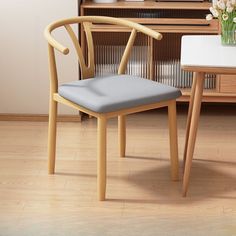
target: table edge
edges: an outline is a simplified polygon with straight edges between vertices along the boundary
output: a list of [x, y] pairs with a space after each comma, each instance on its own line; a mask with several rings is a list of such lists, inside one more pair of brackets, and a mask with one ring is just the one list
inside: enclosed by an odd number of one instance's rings
[[201, 72], [207, 73], [220, 74], [236, 74], [236, 67], [218, 67], [206, 66], [202, 66], [186, 65], [181, 65], [181, 69], [186, 70], [184, 71]]

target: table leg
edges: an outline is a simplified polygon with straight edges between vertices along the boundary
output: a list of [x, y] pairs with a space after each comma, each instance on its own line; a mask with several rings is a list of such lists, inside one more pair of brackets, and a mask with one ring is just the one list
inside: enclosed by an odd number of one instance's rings
[[195, 96], [196, 82], [196, 73], [194, 73], [193, 76], [193, 81], [192, 85], [190, 98], [189, 105], [187, 120], [186, 129], [186, 135], [184, 151], [183, 162], [183, 171], [184, 169], [186, 160], [187, 150], [188, 143], [189, 137], [189, 132], [191, 120], [192, 116], [193, 104]]
[[188, 138], [186, 154], [186, 161], [184, 170], [183, 187], [183, 196], [185, 197], [187, 193], [191, 168], [192, 164], [192, 160], [194, 151], [195, 144], [197, 131], [199, 118], [200, 114], [202, 96], [203, 92], [203, 87], [204, 83], [205, 73], [200, 72], [202, 73], [197, 72], [195, 76], [196, 76], [196, 85], [192, 110], [191, 119]]

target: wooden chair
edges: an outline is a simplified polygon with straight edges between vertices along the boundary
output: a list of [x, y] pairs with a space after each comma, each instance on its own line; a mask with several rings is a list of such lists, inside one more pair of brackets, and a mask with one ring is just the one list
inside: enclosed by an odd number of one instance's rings
[[[168, 107], [170, 145], [171, 175], [173, 180], [178, 180], [178, 155], [177, 138], [176, 115], [176, 98], [181, 96], [181, 92], [175, 88], [145, 79], [129, 75], [125, 75], [126, 68], [131, 49], [134, 43], [137, 32], [143, 33], [158, 40], [162, 38], [161, 34], [142, 25], [126, 20], [108, 17], [94, 16], [79, 17], [61, 20], [53, 23], [48, 26], [45, 31], [45, 36], [48, 42], [50, 73], [50, 99], [49, 122], [48, 154], [49, 158], [49, 174], [53, 174], [55, 169], [56, 130], [57, 106], [58, 102], [74, 108], [97, 118], [98, 129], [97, 136], [98, 141], [97, 172], [97, 178], [98, 200], [105, 200], [106, 184], [106, 132], [107, 120], [112, 117], [118, 117], [118, 128], [120, 156], [125, 157], [126, 135], [126, 123], [125, 115], [129, 114], [162, 107]], [[106, 24], [113, 24], [130, 28], [131, 33], [124, 51], [118, 71], [117, 75], [100, 78], [95, 78], [94, 48], [91, 28], [95, 23]], [[52, 37], [51, 32], [60, 27], [64, 27], [70, 36], [76, 50], [81, 69], [82, 79], [58, 86], [58, 81], [55, 55], [54, 48], [64, 54], [69, 54], [69, 49], [58, 42]], [[85, 32], [88, 46], [88, 64], [86, 65], [82, 51], [77, 38], [71, 26], [73, 24], [81, 24]]]

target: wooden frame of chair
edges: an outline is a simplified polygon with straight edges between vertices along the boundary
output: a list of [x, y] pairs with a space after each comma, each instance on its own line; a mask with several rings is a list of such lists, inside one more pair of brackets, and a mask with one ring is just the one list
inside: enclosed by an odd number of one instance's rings
[[[124, 74], [126, 69], [131, 50], [134, 43], [137, 32], [143, 33], [155, 39], [159, 40], [163, 37], [161, 34], [142, 25], [126, 20], [109, 17], [93, 16], [82, 16], [58, 21], [49, 25], [45, 30], [45, 36], [48, 42], [48, 43], [50, 78], [50, 95], [49, 118], [48, 151], [48, 155], [49, 159], [48, 164], [48, 170], [49, 174], [54, 174], [55, 169], [56, 139], [56, 131], [57, 103], [59, 102], [66, 105], [88, 114], [97, 118], [98, 130], [98, 142], [97, 175], [98, 197], [99, 200], [105, 200], [106, 186], [106, 136], [107, 120], [112, 117], [118, 117], [118, 122], [119, 148], [121, 157], [125, 157], [126, 139], [126, 122], [125, 115], [152, 109], [163, 107], [168, 107], [169, 132], [170, 140], [171, 174], [172, 180], [178, 180], [179, 169], [178, 158], [177, 128], [176, 121], [176, 101], [172, 100], [125, 109], [113, 112], [103, 113], [98, 113], [80, 106], [64, 98], [58, 94], [58, 80], [55, 55], [54, 48], [66, 55], [69, 53], [69, 49], [60, 44], [51, 36], [51, 32], [56, 28], [64, 26], [71, 38], [77, 53], [81, 69], [82, 79], [94, 77], [95, 66], [94, 63], [94, 55], [93, 40], [91, 30], [92, 23], [99, 23], [119, 25], [125, 26], [131, 28], [131, 33], [119, 66], [118, 74]], [[70, 25], [71, 24], [78, 24], [81, 23], [85, 31], [88, 48], [88, 65], [86, 65], [80, 45], [77, 38]]]

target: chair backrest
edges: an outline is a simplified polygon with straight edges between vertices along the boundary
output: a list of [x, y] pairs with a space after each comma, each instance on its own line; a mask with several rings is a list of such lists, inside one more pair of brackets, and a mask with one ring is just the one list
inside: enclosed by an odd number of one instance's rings
[[[57, 92], [58, 81], [57, 80], [57, 73], [55, 55], [54, 48], [56, 49], [65, 55], [69, 53], [69, 49], [61, 44], [52, 37], [51, 32], [60, 27], [64, 27], [68, 33], [71, 39], [76, 50], [81, 70], [82, 79], [90, 78], [94, 77], [95, 69], [94, 54], [94, 50], [93, 39], [91, 30], [92, 30], [93, 23], [108, 24], [123, 26], [130, 28], [131, 33], [129, 38], [120, 63], [118, 70], [118, 74], [124, 74], [126, 69], [131, 49], [134, 43], [137, 32], [143, 33], [155, 39], [159, 40], [163, 37], [161, 34], [149, 28], [133, 22], [127, 20], [110, 17], [96, 16], [82, 16], [80, 17], [70, 18], [57, 21], [47, 26], [45, 30], [45, 36], [48, 42], [49, 58], [50, 66], [51, 92]], [[78, 39], [71, 26], [73, 24], [81, 24], [85, 32], [87, 42], [88, 54], [88, 61], [87, 65]]]

